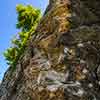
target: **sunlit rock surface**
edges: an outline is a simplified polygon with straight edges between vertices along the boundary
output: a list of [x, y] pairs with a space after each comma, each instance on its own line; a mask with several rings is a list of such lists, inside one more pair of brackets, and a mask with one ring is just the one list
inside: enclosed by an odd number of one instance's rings
[[36, 30], [37, 34], [32, 36], [32, 40], [30, 40], [24, 53], [19, 60], [17, 65], [16, 66], [16, 70], [12, 72], [12, 67], [9, 67], [8, 71], [6, 72], [2, 82], [0, 86], [0, 100], [100, 100], [100, 25], [100, 1], [98, 0], [50, 0], [49, 4], [42, 19], [41, 20]]

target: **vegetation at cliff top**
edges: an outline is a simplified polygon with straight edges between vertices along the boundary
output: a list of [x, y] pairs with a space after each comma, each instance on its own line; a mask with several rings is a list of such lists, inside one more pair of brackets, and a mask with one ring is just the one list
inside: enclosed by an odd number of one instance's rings
[[25, 49], [27, 42], [31, 37], [34, 33], [35, 35], [35, 30], [38, 23], [41, 17], [41, 12], [40, 10], [35, 8], [30, 5], [25, 6], [20, 4], [16, 6], [16, 8], [18, 16], [18, 21], [16, 25], [16, 28], [20, 29], [20, 31], [17, 35], [19, 36], [14, 37], [11, 42], [12, 42], [12, 46], [9, 48], [4, 52], [4, 56], [7, 61], [7, 64], [13, 67], [14, 68], [16, 68], [16, 64], [18, 61], [20, 57], [23, 53]]

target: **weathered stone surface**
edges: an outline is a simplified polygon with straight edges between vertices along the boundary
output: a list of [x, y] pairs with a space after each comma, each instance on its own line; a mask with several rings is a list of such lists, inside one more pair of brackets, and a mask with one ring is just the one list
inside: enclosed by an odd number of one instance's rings
[[36, 30], [37, 35], [33, 35], [33, 39], [29, 42], [24, 54], [22, 56], [19, 60], [18, 64], [16, 66], [16, 70], [12, 73], [11, 66], [5, 74], [4, 78], [0, 86], [0, 100], [100, 100], [100, 25], [100, 18], [99, 20], [100, 14], [100, 9], [99, 4], [100, 6], [100, 1], [98, 0], [93, 0], [91, 3], [91, 0], [50, 0], [50, 2], [43, 17], [40, 22]]

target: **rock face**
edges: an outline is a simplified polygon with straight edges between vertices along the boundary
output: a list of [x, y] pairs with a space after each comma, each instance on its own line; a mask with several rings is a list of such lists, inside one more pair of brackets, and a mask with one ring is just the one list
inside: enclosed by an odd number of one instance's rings
[[100, 1], [98, 0], [51, 0], [48, 2], [50, 2], [46, 10], [44, 15], [39, 24], [36, 30], [36, 33], [29, 42], [25, 51], [21, 58], [19, 60], [17, 66], [16, 64], [16, 69], [13, 73], [10, 66], [8, 70], [5, 74], [4, 78], [1, 84], [0, 89], [0, 100], [100, 100], [100, 25]]

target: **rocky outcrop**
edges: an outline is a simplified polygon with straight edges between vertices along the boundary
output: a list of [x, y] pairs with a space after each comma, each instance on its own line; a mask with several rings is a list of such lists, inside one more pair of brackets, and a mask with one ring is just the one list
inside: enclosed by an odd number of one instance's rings
[[99, 20], [100, 14], [100, 9], [99, 4], [100, 6], [100, 1], [98, 0], [50, 0], [50, 2], [46, 10], [44, 15], [39, 24], [36, 30], [36, 34], [33, 35], [32, 38], [27, 45], [27, 47], [24, 53], [19, 60], [15, 71], [12, 71], [12, 67], [9, 67], [8, 71], [5, 73], [4, 78], [1, 84], [0, 89], [0, 100], [100, 100], [100, 25], [100, 18]]

